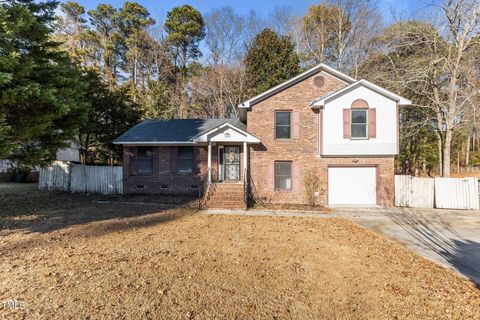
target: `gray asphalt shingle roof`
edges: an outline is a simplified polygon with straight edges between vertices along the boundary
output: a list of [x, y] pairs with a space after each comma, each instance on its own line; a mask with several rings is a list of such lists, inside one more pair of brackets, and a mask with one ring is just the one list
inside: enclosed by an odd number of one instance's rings
[[172, 120], [145, 120], [132, 128], [113, 141], [114, 143], [133, 142], [171, 142], [175, 141], [182, 142], [190, 142], [195, 137], [211, 130], [227, 122], [232, 125], [242, 130], [246, 131], [246, 126], [238, 120], [234, 119], [174, 119]]

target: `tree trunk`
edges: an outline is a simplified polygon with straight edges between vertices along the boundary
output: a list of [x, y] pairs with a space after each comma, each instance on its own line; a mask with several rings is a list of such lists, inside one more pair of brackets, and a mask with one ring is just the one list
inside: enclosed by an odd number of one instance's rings
[[445, 177], [450, 177], [451, 171], [451, 148], [452, 136], [452, 132], [448, 127], [445, 134], [445, 138], [443, 152], [443, 165], [442, 176]]
[[457, 173], [460, 173], [460, 151], [457, 151]]
[[436, 132], [437, 138], [438, 160], [439, 166], [439, 175], [442, 176], [443, 176], [443, 150], [442, 137], [440, 133], [438, 132]]
[[472, 137], [472, 151], [474, 152], [476, 148], [476, 135], [474, 130]]
[[466, 167], [469, 166], [470, 152], [471, 139], [471, 135], [469, 134], [468, 134], [466, 143], [465, 158], [465, 165]]

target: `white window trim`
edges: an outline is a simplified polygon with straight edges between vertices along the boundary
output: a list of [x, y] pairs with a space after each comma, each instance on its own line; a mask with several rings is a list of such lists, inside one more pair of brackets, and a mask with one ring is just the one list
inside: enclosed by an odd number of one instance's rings
[[[368, 124], [369, 121], [368, 116], [368, 109], [357, 109], [353, 108], [355, 109], [350, 109], [350, 139], [353, 140], [368, 140], [369, 138], [369, 131]], [[365, 130], [366, 134], [365, 137], [353, 137], [353, 132], [352, 128], [354, 124], [353, 122], [352, 115], [353, 111], [365, 111], [366, 115], [365, 117], [366, 119], [365, 125], [366, 131]], [[359, 123], [356, 125], [364, 125]]]

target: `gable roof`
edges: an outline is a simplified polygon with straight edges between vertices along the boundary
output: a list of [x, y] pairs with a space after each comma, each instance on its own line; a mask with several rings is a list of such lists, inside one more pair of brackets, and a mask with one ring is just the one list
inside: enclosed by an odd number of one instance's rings
[[229, 128], [238, 133], [242, 136], [239, 140], [235, 140], [237, 141], [253, 143], [260, 143], [260, 139], [259, 139], [252, 135], [247, 132], [247, 131], [235, 126], [228, 122], [225, 122], [225, 123], [212, 129], [202, 133], [191, 139], [196, 142], [207, 142], [209, 138], [209, 136], [214, 135], [218, 135], [221, 131], [226, 129]]
[[254, 105], [283, 90], [301, 81], [322, 70], [333, 75], [348, 84], [354, 83], [357, 80], [325, 64], [321, 63], [310, 69], [280, 84], [254, 97], [239, 104], [237, 108], [249, 108]]
[[146, 120], [138, 124], [113, 141], [114, 144], [171, 144], [175, 143], [184, 144], [195, 144], [194, 139], [203, 134], [223, 125], [227, 124], [245, 132], [246, 126], [238, 120], [234, 119], [174, 119], [172, 120]]
[[332, 92], [330, 92], [325, 95], [324, 96], [314, 100], [310, 104], [311, 108], [322, 107], [326, 104], [325, 103], [336, 98], [337, 97], [342, 94], [350, 91], [360, 86], [365, 87], [373, 91], [386, 97], [399, 103], [399, 105], [410, 105], [412, 102], [408, 99], [398, 95], [390, 91], [372, 83], [364, 79], [355, 82], [339, 90]]

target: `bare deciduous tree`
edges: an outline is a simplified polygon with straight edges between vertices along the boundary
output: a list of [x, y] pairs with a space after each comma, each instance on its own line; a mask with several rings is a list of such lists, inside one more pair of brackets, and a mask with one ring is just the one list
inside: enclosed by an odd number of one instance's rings
[[451, 149], [453, 133], [463, 119], [462, 116], [466, 109], [471, 105], [472, 99], [476, 93], [476, 89], [470, 81], [474, 68], [472, 61], [467, 52], [474, 44], [478, 43], [480, 34], [480, 2], [477, 0], [448, 0], [439, 4], [439, 7], [444, 14], [446, 30], [442, 30], [447, 43], [447, 47], [442, 57], [443, 71], [448, 80], [445, 84], [446, 96], [442, 99], [440, 94], [436, 99], [438, 117], [441, 120], [444, 127], [443, 164], [443, 168], [442, 172], [444, 176], [450, 176], [451, 171], [450, 167], [451, 163]]
[[244, 52], [242, 45], [242, 41], [245, 24], [246, 23], [244, 18], [235, 13], [232, 7], [223, 7], [212, 10], [205, 18], [207, 34], [206, 39], [206, 43], [210, 53], [211, 62], [214, 64], [227, 64], [235, 62], [239, 60]]
[[400, 92], [408, 92], [415, 97], [413, 105], [425, 109], [425, 115], [421, 121], [427, 121], [426, 125], [433, 125], [437, 136], [438, 155], [441, 176], [450, 176], [452, 157], [452, 143], [455, 138], [461, 138], [457, 132], [464, 131], [476, 113], [474, 98], [477, 93], [473, 79], [478, 78], [475, 74], [476, 70], [475, 56], [471, 51], [479, 41], [480, 31], [480, 2], [476, 0], [447, 0], [435, 4], [432, 8], [438, 14], [432, 24], [416, 21], [410, 21], [400, 22], [390, 27], [386, 36], [386, 46], [379, 49], [379, 55], [385, 56], [391, 66], [387, 68], [390, 79], [383, 79], [386, 86]]
[[370, 0], [326, 0], [319, 5], [311, 6], [306, 16], [302, 19], [301, 32], [297, 32], [300, 38], [301, 51], [304, 51], [306, 58], [311, 60], [311, 63], [315, 63], [325, 62], [336, 66], [339, 70], [344, 71], [351, 70], [355, 77], [358, 72], [358, 67], [366, 56], [369, 50], [369, 40], [382, 30], [381, 16]]

